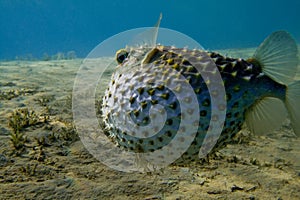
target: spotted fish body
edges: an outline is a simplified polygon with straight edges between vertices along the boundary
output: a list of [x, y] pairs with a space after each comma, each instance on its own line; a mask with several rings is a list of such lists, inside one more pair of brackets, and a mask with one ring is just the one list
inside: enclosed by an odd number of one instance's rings
[[[197, 131], [193, 140], [186, 151], [174, 162], [179, 163], [197, 160], [200, 149], [209, 128], [209, 124], [212, 119], [212, 109], [222, 109], [212, 107], [212, 94], [209, 93], [208, 86], [213, 83], [205, 82], [201, 73], [217, 73], [213, 70], [206, 71], [208, 61], [213, 62], [221, 76], [226, 92], [226, 117], [222, 132], [214, 148], [215, 151], [228, 143], [241, 129], [246, 120], [251, 130], [255, 132], [262, 132], [263, 128], [257, 130], [251, 124], [251, 118], [259, 118], [262, 104], [266, 98], [277, 98], [286, 103], [296, 133], [299, 134], [299, 127], [295, 122], [299, 117], [299, 113], [295, 111], [295, 101], [299, 100], [299, 81], [291, 87], [292, 94], [288, 95], [288, 86], [285, 82], [288, 78], [277, 80], [275, 75], [269, 76], [264, 70], [269, 61], [260, 58], [261, 52], [257, 53], [253, 58], [246, 60], [225, 57], [217, 53], [200, 50], [191, 50], [157, 45], [151, 48], [143, 47], [126, 50], [117, 69], [113, 75], [111, 81], [103, 99], [102, 113], [107, 135], [120, 146], [130, 151], [138, 153], [153, 152], [164, 147], [174, 138], [180, 128], [183, 132], [193, 126], [198, 126]], [[190, 103], [191, 99], [190, 87], [196, 96], [198, 103], [198, 109], [199, 122], [192, 121], [186, 127], [180, 127], [181, 120], [187, 117], [189, 113], [195, 112], [195, 108]], [[282, 38], [293, 41], [286, 32], [278, 32], [270, 38], [265, 43]], [[150, 124], [158, 124], [162, 119], [156, 116], [163, 113], [166, 117], [163, 127], [152, 126], [151, 130], [142, 128]], [[289, 58], [288, 64], [297, 69], [297, 61]], [[144, 137], [136, 136], [137, 132], [142, 132]], [[293, 56], [297, 54], [297, 49], [293, 48]], [[200, 72], [194, 65], [195, 61], [200, 68]], [[273, 102], [273, 106], [266, 106], [274, 108], [277, 104]], [[259, 49], [266, 49], [264, 45]], [[183, 84], [182, 80], [184, 80], [187, 84]], [[155, 134], [151, 134], [152, 130]]]

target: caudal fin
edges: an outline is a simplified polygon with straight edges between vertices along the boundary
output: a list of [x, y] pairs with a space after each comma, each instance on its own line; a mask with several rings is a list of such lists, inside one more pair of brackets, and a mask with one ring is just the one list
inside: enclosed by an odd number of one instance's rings
[[[297, 72], [298, 64], [298, 51], [296, 43], [289, 33], [282, 31], [278, 31], [273, 33], [259, 46], [254, 55], [250, 60], [260, 65], [263, 72], [275, 81], [287, 86], [286, 95], [284, 104], [290, 118], [295, 133], [300, 136], [300, 81], [295, 82], [294, 78]], [[269, 97], [263, 99], [246, 112], [246, 122], [251, 131], [257, 134], [263, 134], [279, 127], [286, 116], [286, 111], [283, 105], [278, 99], [270, 98]]]
[[295, 41], [289, 33], [285, 31], [277, 31], [268, 36], [258, 48], [254, 54], [253, 57], [261, 66], [264, 73], [266, 74], [274, 80], [278, 82], [286, 85], [294, 81], [294, 78], [297, 72], [298, 62], [298, 52], [297, 45]]
[[288, 85], [288, 86], [286, 94], [286, 106], [291, 120], [291, 124], [293, 128], [296, 135], [299, 136], [300, 136], [300, 80]]

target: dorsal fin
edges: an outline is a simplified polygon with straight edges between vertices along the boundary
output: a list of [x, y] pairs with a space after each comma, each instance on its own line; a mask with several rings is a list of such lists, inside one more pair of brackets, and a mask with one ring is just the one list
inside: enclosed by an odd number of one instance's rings
[[158, 20], [154, 27], [152, 27], [145, 31], [139, 34], [131, 41], [129, 45], [132, 46], [140, 46], [145, 45], [149, 47], [153, 47], [156, 45], [157, 41], [158, 32], [161, 20], [162, 20], [162, 14], [161, 12]]

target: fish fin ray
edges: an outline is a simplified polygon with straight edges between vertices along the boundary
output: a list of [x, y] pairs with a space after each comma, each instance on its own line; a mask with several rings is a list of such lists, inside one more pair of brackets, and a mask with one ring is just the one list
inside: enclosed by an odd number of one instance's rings
[[152, 27], [145, 31], [139, 34], [130, 42], [129, 46], [137, 46], [146, 45], [152, 47], [154, 47], [157, 43], [157, 38], [160, 25], [160, 23], [162, 19], [162, 14], [161, 12], [158, 20], [154, 27]]
[[291, 124], [296, 135], [299, 136], [300, 136], [300, 80], [299, 80], [295, 82], [289, 85], [288, 84], [286, 95], [286, 107], [288, 111], [289, 116], [291, 121]]
[[253, 58], [262, 66], [262, 71], [274, 80], [278, 82], [286, 85], [294, 81], [294, 78], [297, 71], [297, 67], [299, 59], [298, 58], [298, 52], [297, 45], [295, 41], [289, 33], [285, 31], [276, 31], [266, 38], [263, 42], [257, 49], [253, 56]]
[[282, 122], [286, 119], [287, 115], [286, 110], [282, 101], [276, 98], [268, 97], [266, 97], [261, 100], [255, 103], [246, 113], [246, 123], [251, 132], [257, 135], [264, 135], [279, 128], [282, 124]]

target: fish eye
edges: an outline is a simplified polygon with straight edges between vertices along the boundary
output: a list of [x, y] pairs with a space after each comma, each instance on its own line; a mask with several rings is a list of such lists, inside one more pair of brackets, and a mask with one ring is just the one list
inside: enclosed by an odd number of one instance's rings
[[118, 63], [118, 64], [122, 64], [124, 61], [128, 56], [128, 51], [124, 49], [120, 49], [120, 50], [116, 52], [116, 59]]

